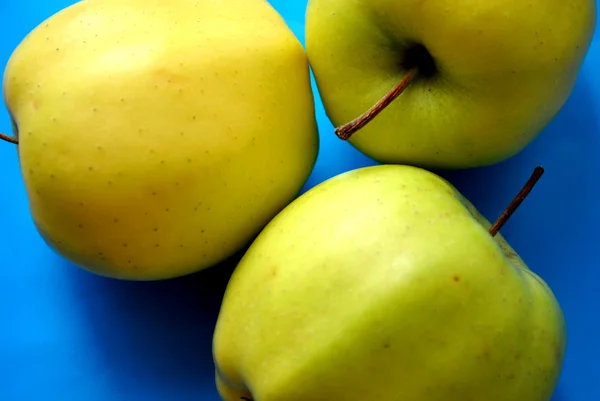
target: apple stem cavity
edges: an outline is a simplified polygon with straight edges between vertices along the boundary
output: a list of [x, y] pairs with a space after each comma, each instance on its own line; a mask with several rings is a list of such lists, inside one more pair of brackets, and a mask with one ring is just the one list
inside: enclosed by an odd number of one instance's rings
[[15, 137], [3, 134], [4, 133], [0, 133], [0, 139], [10, 143], [18, 145], [18, 139]]
[[355, 119], [334, 130], [339, 139], [348, 140], [352, 135], [371, 121], [390, 104], [407, 88], [417, 75], [418, 69], [416, 67], [410, 69], [399, 83], [379, 101], [364, 113]]
[[492, 226], [489, 231], [490, 235], [495, 236], [500, 230], [520, 205], [528, 195], [544, 173], [543, 167], [539, 166], [534, 169], [534, 170], [530, 177], [521, 190], [496, 221]]

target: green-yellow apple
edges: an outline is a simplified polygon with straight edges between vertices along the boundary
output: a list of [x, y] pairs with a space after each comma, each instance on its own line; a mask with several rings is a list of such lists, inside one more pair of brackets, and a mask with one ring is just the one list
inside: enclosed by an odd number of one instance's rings
[[521, 151], [537, 136], [562, 107], [571, 93], [593, 35], [596, 19], [596, 0], [489, 0], [485, 1], [463, 0], [428, 1], [424, 0], [309, 0], [306, 17], [306, 44], [308, 56], [325, 109], [340, 138], [348, 140], [361, 152], [382, 163], [408, 164], [430, 168], [466, 168], [493, 164], [506, 159]]
[[315, 164], [319, 143], [308, 64], [304, 49], [278, 13], [264, 0], [180, 1], [147, 0], [85, 0], [65, 8], [35, 28], [14, 51], [6, 68], [3, 87], [5, 102], [14, 122], [19, 157], [34, 222], [47, 242], [63, 256], [92, 272], [117, 278], [147, 280], [174, 277], [212, 266], [238, 251], [255, 237], [269, 220], [297, 196]]
[[527, 266], [500, 234], [492, 236], [493, 227], [451, 184], [431, 172], [411, 166], [385, 165], [352, 170], [319, 184], [295, 200], [267, 225], [243, 256], [228, 284], [215, 330], [213, 349], [218, 390], [225, 401], [234, 401], [243, 397], [260, 401], [387, 401], [391, 400], [414, 401], [549, 401], [561, 371], [566, 343], [566, 326], [561, 308], [549, 286]]

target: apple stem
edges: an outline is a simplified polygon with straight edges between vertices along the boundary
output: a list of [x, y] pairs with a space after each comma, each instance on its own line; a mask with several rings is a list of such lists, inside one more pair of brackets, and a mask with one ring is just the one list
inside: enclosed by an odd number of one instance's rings
[[12, 136], [6, 135], [2, 133], [0, 133], [0, 139], [13, 144], [17, 144], [18, 146], [18, 139]]
[[380, 100], [367, 111], [355, 119], [334, 130], [339, 139], [346, 140], [350, 138], [353, 134], [371, 121], [391, 103], [407, 88], [417, 75], [417, 68], [411, 68], [406, 74], [400, 82]]
[[496, 235], [516, 210], [531, 191], [541, 177], [543, 175], [544, 171], [543, 167], [539, 166], [534, 169], [534, 170], [530, 177], [521, 190], [518, 194], [504, 211], [492, 226], [489, 231], [492, 236]]

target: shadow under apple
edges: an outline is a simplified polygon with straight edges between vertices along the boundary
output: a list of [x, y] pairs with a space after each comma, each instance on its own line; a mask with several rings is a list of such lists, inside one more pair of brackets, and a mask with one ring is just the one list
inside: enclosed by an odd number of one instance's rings
[[231, 274], [243, 252], [241, 252], [222, 264], [189, 276], [162, 281], [146, 282], [122, 281], [97, 276], [65, 262], [72, 290], [79, 303], [78, 307], [87, 335], [91, 337], [94, 350], [106, 371], [108, 383], [117, 389], [118, 394], [132, 394], [138, 397], [142, 391], [159, 392], [151, 397], [161, 398], [166, 395], [181, 399], [219, 399], [214, 382], [214, 368], [212, 356], [212, 336], [224, 292]]
[[551, 401], [569, 401], [572, 399], [571, 398], [567, 396], [563, 389], [559, 386], [556, 390], [552, 397]]

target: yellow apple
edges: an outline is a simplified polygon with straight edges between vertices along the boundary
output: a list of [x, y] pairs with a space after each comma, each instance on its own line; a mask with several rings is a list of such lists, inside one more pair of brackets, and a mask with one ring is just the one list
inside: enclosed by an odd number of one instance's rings
[[82, 267], [99, 274], [124, 279], [152, 280], [180, 276], [215, 265], [249, 243], [264, 225], [298, 194], [314, 166], [319, 144], [308, 65], [305, 50], [278, 13], [263, 0], [181, 1], [145, 0], [85, 0], [65, 8], [36, 27], [14, 51], [6, 68], [3, 88], [5, 102], [13, 120], [22, 172], [34, 221], [44, 239], [63, 256]]
[[[306, 43], [308, 56], [327, 115], [338, 128], [337, 133], [366, 155], [382, 163], [410, 164], [430, 168], [466, 168], [493, 164], [511, 157], [529, 144], [555, 116], [570, 95], [593, 36], [597, 14], [595, 0], [484, 0], [441, 0], [437, 1], [415, 0], [309, 0], [306, 18]], [[406, 79], [410, 81], [384, 109], [373, 106]], [[368, 111], [376, 111], [365, 126], [351, 127]]]
[[235, 270], [227, 287], [214, 334], [214, 355], [217, 387], [224, 401], [238, 401], [242, 397], [259, 401], [466, 401], [549, 401], [561, 371], [566, 345], [566, 328], [563, 312], [549, 286], [529, 268], [500, 234], [493, 235], [490, 223], [449, 183], [431, 172], [410, 166], [386, 165], [356, 169], [325, 181], [299, 197], [270, 222], [252, 244]]

